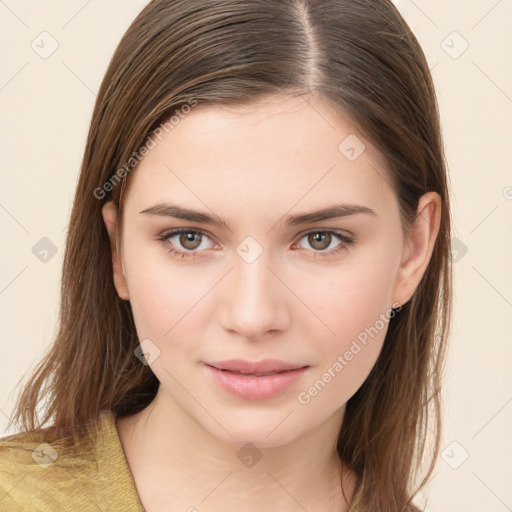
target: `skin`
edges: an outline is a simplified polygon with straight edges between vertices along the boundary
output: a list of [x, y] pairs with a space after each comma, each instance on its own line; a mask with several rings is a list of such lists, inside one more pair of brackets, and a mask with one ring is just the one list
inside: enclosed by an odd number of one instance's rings
[[[438, 195], [431, 191], [420, 199], [416, 221], [407, 239], [401, 231], [398, 203], [382, 156], [354, 125], [316, 96], [275, 96], [248, 108], [198, 105], [146, 155], [132, 175], [124, 196], [123, 228], [116, 235], [117, 213], [113, 202], [105, 203], [102, 214], [111, 240], [115, 286], [121, 298], [131, 303], [140, 341], [147, 338], [161, 351], [150, 367], [161, 383], [155, 400], [139, 414], [116, 421], [120, 438], [144, 508], [149, 511], [287, 510], [348, 511], [348, 505], [341, 491], [340, 478], [349, 503], [356, 483], [355, 474], [339, 461], [335, 449], [347, 402], [364, 381], [378, 358], [387, 329], [387, 322], [368, 342], [306, 405], [297, 398], [328, 371], [365, 328], [376, 325], [379, 316], [410, 299], [428, 265], [439, 228], [441, 203]], [[300, 380], [278, 396], [253, 402], [230, 394], [215, 384], [204, 370], [204, 361], [233, 359], [257, 361], [268, 357], [310, 366]], [[377, 215], [359, 214], [289, 227], [285, 216], [315, 211], [334, 203], [351, 203], [370, 207]], [[219, 216], [229, 224], [230, 229], [180, 219], [139, 213], [159, 203], [169, 203]], [[352, 162], [337, 147], [349, 134], [356, 134], [367, 148]], [[248, 235], [257, 241], [263, 252], [250, 264], [235, 251]], [[164, 242], [157, 238], [175, 228], [187, 228], [205, 233], [199, 246], [177, 235]], [[354, 245], [346, 245], [333, 235], [322, 244], [307, 235], [330, 228], [357, 239]], [[249, 441], [260, 458], [251, 468], [243, 464], [236, 454]], [[168, 252], [171, 246], [180, 251], [196, 251], [196, 257], [181, 259]], [[323, 257], [318, 255], [342, 247], [340, 252]]]

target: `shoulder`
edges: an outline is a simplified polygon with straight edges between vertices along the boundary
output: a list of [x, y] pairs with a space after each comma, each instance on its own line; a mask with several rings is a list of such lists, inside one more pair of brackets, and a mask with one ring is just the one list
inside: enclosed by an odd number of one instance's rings
[[75, 440], [68, 438], [57, 438], [50, 429], [14, 434], [0, 439], [0, 511], [11, 512], [22, 510], [37, 510], [43, 512], [74, 508], [78, 510], [96, 510], [95, 503], [113, 503], [107, 510], [121, 510], [128, 505], [132, 507], [124, 509], [137, 510], [133, 506], [138, 500], [128, 468], [119, 445], [115, 430], [115, 420], [110, 416], [103, 414], [84, 436]]
[[0, 509], [8, 512], [18, 510], [40, 509], [45, 511], [51, 509], [39, 506], [44, 502], [44, 493], [49, 491], [50, 487], [54, 484], [62, 485], [65, 475], [60, 464], [55, 464], [59, 457], [63, 455], [62, 450], [57, 450], [49, 440], [43, 430], [29, 433], [19, 433], [0, 439]]
[[79, 494], [91, 486], [82, 480], [85, 475], [92, 476], [94, 463], [90, 433], [79, 443], [66, 439], [56, 438], [49, 429], [20, 433], [0, 439], [0, 510], [8, 512], [22, 510], [37, 510], [46, 511], [62, 509], [62, 499], [70, 500], [73, 505], [82, 506], [87, 510], [86, 503], [79, 499]]

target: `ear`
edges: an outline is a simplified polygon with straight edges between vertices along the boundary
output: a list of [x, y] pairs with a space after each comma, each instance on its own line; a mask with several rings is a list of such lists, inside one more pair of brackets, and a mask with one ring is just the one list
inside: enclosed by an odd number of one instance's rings
[[113, 201], [108, 201], [102, 208], [102, 214], [107, 230], [110, 242], [112, 258], [114, 285], [120, 298], [124, 300], [129, 300], [129, 297], [127, 283], [122, 263], [121, 256], [118, 252], [116, 242], [117, 209], [117, 208]]
[[436, 192], [428, 192], [421, 197], [418, 204], [417, 214], [414, 220], [409, 234], [405, 242], [402, 260], [397, 274], [393, 296], [394, 300], [393, 305], [397, 302], [401, 305], [406, 303], [413, 295], [421, 280], [428, 266], [439, 230], [441, 215], [441, 198]]

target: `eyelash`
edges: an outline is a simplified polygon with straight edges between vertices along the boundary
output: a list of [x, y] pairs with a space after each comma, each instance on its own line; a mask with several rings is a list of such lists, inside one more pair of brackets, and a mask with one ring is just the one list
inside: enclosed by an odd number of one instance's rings
[[[350, 237], [336, 230], [330, 229], [318, 230], [311, 230], [305, 233], [301, 234], [300, 240], [310, 234], [327, 233], [334, 235], [342, 243], [336, 248], [329, 251], [313, 251], [314, 258], [321, 257], [331, 257], [339, 253], [355, 243], [355, 238]], [[202, 235], [210, 238], [207, 233], [199, 230], [184, 228], [180, 228], [164, 234], [158, 237], [158, 240], [165, 245], [166, 245], [170, 238], [183, 233], [193, 233]], [[167, 250], [174, 256], [181, 259], [188, 258], [194, 258], [199, 256], [199, 251], [181, 251], [174, 248], [175, 247], [171, 247]]]

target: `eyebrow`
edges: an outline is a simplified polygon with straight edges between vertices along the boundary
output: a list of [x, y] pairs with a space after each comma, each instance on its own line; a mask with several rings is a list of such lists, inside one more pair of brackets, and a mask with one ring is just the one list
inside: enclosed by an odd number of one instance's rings
[[[367, 206], [352, 204], [334, 204], [317, 211], [285, 216], [285, 226], [293, 226], [337, 218], [345, 217], [358, 214], [368, 214], [377, 217], [376, 212]], [[175, 205], [161, 203], [146, 209], [139, 213], [142, 214], [174, 218], [211, 225], [231, 230], [228, 224], [221, 218], [214, 214], [209, 214]]]

